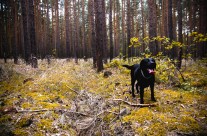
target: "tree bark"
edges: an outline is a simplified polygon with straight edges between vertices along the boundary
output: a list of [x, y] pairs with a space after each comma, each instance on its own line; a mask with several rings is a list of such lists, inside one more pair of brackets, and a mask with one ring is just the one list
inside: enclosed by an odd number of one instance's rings
[[104, 20], [103, 22], [104, 17], [103, 4], [103, 0], [95, 0], [94, 3], [95, 8], [96, 12], [95, 11], [96, 18], [95, 16], [96, 28], [96, 49], [97, 65], [97, 72], [99, 72], [103, 70], [103, 48], [104, 40], [103, 42], [104, 38]]
[[95, 25], [94, 21], [95, 23], [94, 16], [95, 16], [94, 11], [94, 0], [89, 0], [89, 10], [90, 8], [89, 13], [90, 18], [89, 16], [90, 20], [91, 32], [90, 36], [91, 34], [91, 44], [92, 50], [93, 64], [93, 68], [97, 68], [97, 64], [96, 51], [96, 36], [95, 29]]
[[18, 13], [17, 12], [17, 3], [15, 1], [11, 0], [12, 6], [12, 17], [14, 25], [13, 26], [13, 47], [12, 45], [13, 52], [12, 50], [13, 54], [12, 52], [14, 60], [14, 64], [17, 64], [18, 63], [17, 48], [17, 20], [18, 22], [17, 17]]
[[[36, 57], [37, 55], [37, 50], [36, 41], [35, 30], [35, 26], [34, 22], [35, 24], [34, 15], [34, 2], [33, 0], [29, 0], [29, 16], [28, 20], [29, 20], [30, 40], [31, 46], [32, 60], [34, 59], [32, 58], [38, 58]], [[37, 61], [32, 61], [32, 67], [37, 68], [38, 66]], [[36, 64], [33, 64], [34, 63]]]
[[127, 0], [127, 40], [128, 54], [128, 58], [132, 57], [132, 49], [133, 48], [129, 47], [130, 43], [131, 33], [131, 11], [130, 0]]
[[[156, 0], [148, 0], [149, 14], [148, 12], [149, 22], [149, 37], [150, 39], [157, 36], [157, 22], [156, 7]], [[149, 42], [149, 46], [150, 52], [153, 54], [151, 55], [156, 55], [158, 53], [157, 49], [158, 51], [158, 46], [157, 41], [151, 41], [153, 42]]]
[[58, 1], [60, 0], [56, 0], [55, 3], [55, 8], [56, 22], [56, 38], [55, 36], [56, 41], [55, 46], [56, 44], [55, 48], [56, 46], [56, 54], [58, 58], [60, 55], [60, 36], [59, 21], [59, 8], [58, 4], [59, 6]]
[[103, 20], [102, 18], [103, 22], [103, 61], [106, 65], [107, 61], [108, 53], [108, 49], [107, 42], [108, 44], [107, 39], [106, 24], [106, 13], [105, 4], [105, 0], [102, 0], [102, 6], [103, 10], [102, 8], [103, 14]]
[[[146, 31], [146, 25], [144, 12], [143, 1], [144, 0], [139, 1], [141, 2], [141, 13], [142, 27], [142, 38], [143, 40], [146, 36], [145, 29]], [[146, 47], [144, 46], [146, 46], [144, 42], [143, 43], [142, 47], [142, 51], [143, 53]]]
[[112, 33], [113, 35], [112, 27], [112, 0], [110, 0], [109, 3], [109, 32], [110, 46], [110, 61], [112, 61], [113, 57], [113, 38], [112, 35], [113, 37]]
[[71, 57], [70, 52], [70, 42], [69, 27], [69, 15], [68, 4], [68, 0], [65, 0], [65, 27], [66, 33], [65, 31], [66, 36], [65, 34], [66, 38], [65, 36], [66, 41], [65, 39], [66, 43], [66, 54], [69, 59]]
[[125, 38], [126, 40], [125, 35], [125, 0], [122, 0], [122, 41], [123, 55], [123, 59], [126, 60], [127, 49], [126, 48], [126, 43]]
[[85, 41], [85, 9], [84, 11], [85, 7], [85, 0], [82, 0], [82, 42], [83, 52], [83, 56], [84, 60], [87, 60], [88, 56], [87, 51], [87, 47]]
[[[207, 24], [206, 26], [207, 20], [207, 11], [206, 13], [207, 5], [207, 1], [205, 0], [199, 0], [199, 33], [203, 34], [204, 36], [207, 32]], [[207, 57], [207, 42], [200, 42], [199, 45], [199, 51], [198, 53], [200, 58]]]
[[[173, 27], [172, 12], [172, 0], [168, 0], [168, 36], [170, 39], [170, 43], [174, 40], [173, 33]], [[172, 59], [174, 59], [175, 55], [174, 52], [174, 48], [173, 48], [170, 53], [171, 54], [169, 54]]]
[[28, 26], [29, 26], [27, 16], [27, 5], [26, 0], [21, 0], [22, 12], [23, 22], [24, 38], [24, 42], [25, 56], [25, 60], [27, 65], [30, 64], [31, 47], [30, 38]]
[[[182, 43], [183, 43], [182, 32], [182, 7], [181, 3], [182, 5], [182, 0], [177, 0], [177, 8], [178, 12], [177, 10], [178, 14], [178, 41]], [[179, 63], [178, 61], [178, 69], [180, 69], [182, 64], [182, 59], [183, 51], [182, 47], [180, 47], [178, 59]]]
[[77, 34], [78, 29], [77, 31], [78, 26], [77, 28], [77, 21], [76, 23], [77, 19], [76, 6], [76, 0], [73, 0], [73, 5], [74, 19], [74, 27], [73, 25], [74, 29], [73, 40], [74, 44], [73, 45], [74, 49], [74, 53], [75, 63], [78, 63], [78, 41], [77, 37], [79, 36], [77, 36], [78, 32]]

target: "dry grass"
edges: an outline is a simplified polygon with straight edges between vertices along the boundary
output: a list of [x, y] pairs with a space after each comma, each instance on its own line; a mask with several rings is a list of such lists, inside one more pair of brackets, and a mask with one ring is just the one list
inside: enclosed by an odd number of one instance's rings
[[[92, 63], [90, 60], [86, 62], [81, 59], [78, 65], [71, 61], [63, 60], [52, 60], [51, 64], [47, 65], [46, 61], [39, 60], [39, 69], [34, 69], [24, 64], [19, 65], [15, 65], [10, 62], [7, 65], [0, 61], [2, 72], [0, 83], [0, 134], [3, 135], [50, 135], [54, 134], [58, 135], [88, 135], [92, 134], [97, 135], [152, 135], [182, 135], [186, 134], [195, 135], [199, 135], [206, 134], [207, 130], [207, 95], [206, 75], [207, 71], [203, 65], [193, 64], [195, 66], [185, 70], [184, 75], [188, 80], [186, 83], [181, 82], [177, 84], [177, 88], [168, 86], [166, 82], [161, 81], [162, 75], [158, 76], [158, 84], [156, 84], [155, 95], [157, 99], [157, 103], [150, 102], [150, 92], [147, 88], [144, 95], [145, 103], [156, 104], [156, 107], [147, 107], [143, 108], [127, 105], [119, 101], [114, 101], [114, 99], [120, 99], [134, 103], [139, 103], [138, 96], [137, 99], [132, 99], [130, 92], [130, 82], [129, 71], [121, 67], [119, 63], [128, 63], [117, 60], [105, 66], [105, 71], [111, 71], [112, 75], [105, 79], [102, 73], [97, 73], [92, 67]], [[164, 68], [160, 66], [157, 73]]]

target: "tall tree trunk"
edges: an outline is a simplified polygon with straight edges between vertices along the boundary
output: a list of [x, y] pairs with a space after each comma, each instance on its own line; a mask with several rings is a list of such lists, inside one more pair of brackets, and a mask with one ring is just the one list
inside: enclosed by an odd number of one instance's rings
[[94, 3], [95, 8], [96, 12], [95, 11], [96, 18], [95, 16], [96, 28], [96, 48], [97, 64], [97, 72], [99, 72], [103, 70], [103, 48], [104, 40], [103, 42], [104, 38], [104, 20], [103, 22], [104, 17], [103, 4], [103, 0], [95, 0]]
[[[146, 27], [145, 29], [146, 25], [144, 12], [143, 1], [144, 0], [140, 0], [141, 4], [141, 13], [142, 27], [142, 38], [143, 40], [146, 36], [146, 32], [145, 34]], [[144, 46], [146, 46], [144, 42], [143, 43], [142, 47], [143, 46], [142, 51], [143, 53], [146, 47]]]
[[[178, 19], [178, 41], [182, 43], [183, 42], [182, 31], [182, 0], [177, 0], [177, 5]], [[178, 61], [178, 68], [180, 69], [182, 64], [182, 60], [183, 50], [181, 46], [180, 49], [178, 59], [179, 63]]]
[[[173, 33], [173, 27], [172, 12], [172, 0], [168, 0], [168, 37], [170, 38], [170, 42], [172, 42], [174, 40]], [[174, 48], [171, 50], [170, 57], [174, 59], [175, 56], [174, 52]]]
[[125, 38], [126, 40], [125, 35], [125, 0], [122, 0], [122, 41], [123, 55], [123, 59], [126, 60], [127, 49], [126, 48], [126, 43]]
[[[156, 0], [148, 0], [149, 14], [148, 12], [149, 22], [149, 38], [152, 38], [157, 36], [157, 22], [156, 7]], [[149, 47], [150, 51], [152, 54], [152, 55], [156, 55], [158, 53], [157, 48], [158, 50], [158, 46], [157, 41], [153, 41], [149, 43]]]
[[85, 7], [85, 0], [82, 0], [82, 40], [83, 54], [84, 60], [87, 60], [88, 56], [87, 51], [87, 47], [85, 41], [85, 9], [84, 11]]
[[[88, 53], [87, 51], [88, 55], [87, 53], [88, 57], [89, 57], [93, 56], [91, 55], [92, 53], [92, 45], [91, 47], [92, 43], [92, 33], [91, 18], [91, 0], [88, 0], [88, 7], [87, 5], [88, 9], [87, 7], [88, 15], [87, 14], [88, 25], [88, 32], [87, 39], [89, 40], [85, 40], [89, 42], [87, 42], [88, 46]], [[90, 48], [91, 50], [89, 50]]]
[[103, 14], [103, 50], [104, 48], [103, 53], [103, 62], [106, 63], [107, 63], [108, 51], [108, 49], [107, 42], [108, 44], [107, 39], [106, 24], [106, 13], [105, 4], [105, 0], [102, 1], [102, 6], [103, 10], [102, 8]]
[[[164, 37], [168, 37], [168, 0], [162, 0], [162, 29], [161, 36]], [[166, 55], [166, 51], [164, 47], [165, 46], [161, 46], [161, 50], [164, 54], [165, 55]]]
[[76, 15], [77, 15], [75, 21], [76, 19], [76, 41], [77, 39], [76, 46], [76, 51], [77, 59], [75, 60], [77, 64], [78, 62], [78, 57], [79, 59], [81, 55], [80, 50], [81, 50], [80, 43], [80, 34], [79, 19], [80, 10], [79, 5], [79, 0], [77, 2], [78, 7], [77, 5], [78, 11]]
[[119, 20], [120, 16], [120, 1], [118, 0], [116, 2], [116, 45], [117, 49], [116, 50], [115, 57], [119, 55], [120, 51], [120, 18]]
[[13, 11], [12, 16], [14, 24], [13, 27], [14, 25], [13, 30], [13, 45], [12, 50], [13, 48], [13, 54], [12, 52], [14, 60], [14, 64], [17, 64], [18, 63], [17, 48], [17, 20], [18, 22], [17, 17], [18, 14], [17, 9], [17, 3], [16, 2], [12, 0], [11, 2], [12, 4], [12, 13]]
[[56, 44], [55, 42], [56, 46], [56, 53], [57, 57], [60, 56], [60, 34], [59, 19], [59, 6], [58, 1], [60, 0], [56, 0], [55, 3], [55, 8], [56, 22]]
[[112, 16], [113, 20], [112, 22], [113, 24], [113, 32], [114, 30], [113, 37], [114, 45], [113, 52], [113, 56], [117, 55], [116, 54], [117, 45], [116, 40], [117, 33], [116, 29], [117, 31], [116, 20], [116, 4], [115, 4], [117, 0], [113, 0], [112, 5], [113, 3], [113, 9], [111, 10], [113, 10], [112, 14], [113, 18]]
[[[172, 3], [172, 24], [173, 28], [172, 26], [173, 30], [173, 40], [177, 41], [177, 30], [176, 32], [177, 28], [177, 21], [176, 14], [177, 0], [173, 0]], [[174, 46], [172, 50], [173, 50], [174, 59], [175, 58], [179, 57], [178, 56], [178, 47], [176, 46]]]
[[69, 59], [71, 57], [70, 54], [70, 41], [69, 37], [70, 39], [69, 30], [69, 15], [68, 4], [68, 0], [65, 0], [65, 27], [66, 33], [65, 31], [66, 37], [65, 36], [66, 40], [66, 55]]
[[130, 43], [131, 33], [131, 11], [130, 0], [127, 0], [127, 40], [128, 54], [128, 58], [132, 57], [132, 49], [133, 48], [129, 47]]
[[51, 54], [52, 50], [50, 44], [51, 39], [50, 36], [50, 26], [49, 11], [49, 0], [46, 0], [46, 53], [47, 55]]
[[78, 26], [77, 28], [77, 22], [75, 21], [77, 21], [76, 6], [76, 0], [73, 0], [73, 5], [74, 19], [74, 29], [73, 40], [74, 44], [73, 45], [74, 49], [74, 53], [75, 63], [78, 63], [78, 44], [77, 33], [78, 29], [77, 31]]
[[[35, 0], [34, 3], [33, 10], [35, 11], [33, 12], [35, 15], [35, 22], [31, 22], [34, 23], [36, 29], [34, 30], [36, 30], [35, 33], [36, 41], [35, 42], [37, 46], [36, 48], [39, 49], [36, 51], [39, 51], [35, 54], [41, 55], [43, 50], [43, 45], [44, 31], [42, 27], [43, 26], [42, 23], [41, 10], [40, 11], [39, 6], [40, 0]], [[35, 39], [31, 39], [32, 34], [30, 33], [31, 45], [32, 56], [37, 56], [32, 52], [34, 52], [33, 50], [34, 48], [32, 46], [33, 40], [35, 40]], [[29, 16], [32, 17], [32, 14], [30, 10]], [[30, 32], [31, 32], [32, 27], [31, 29], [30, 27]], [[30, 21], [29, 22], [30, 24]]]
[[2, 21], [1, 19], [2, 23], [2, 29], [3, 27], [2, 36], [2, 46], [4, 62], [7, 63], [8, 53], [8, 46], [7, 31], [7, 23], [8, 19], [7, 21], [8, 15], [7, 16], [8, 8], [8, 2], [7, 0], [4, 4], [2, 1], [1, 5], [2, 13]]
[[51, 52], [52, 50], [52, 54], [55, 58], [57, 56], [56, 51], [57, 53], [56, 48], [56, 35], [55, 20], [55, 1], [53, 0], [51, 2], [51, 8], [52, 22], [51, 21], [52, 26], [51, 41], [51, 50], [52, 48]]
[[24, 42], [25, 56], [25, 60], [27, 65], [30, 64], [31, 47], [30, 38], [28, 27], [29, 23], [28, 25], [27, 12], [27, 5], [26, 0], [21, 0], [22, 12], [23, 22], [24, 38]]
[[29, 0], [29, 24], [30, 28], [29, 26], [30, 30], [30, 38], [31, 46], [32, 56], [33, 54], [36, 58], [37, 54], [37, 50], [36, 41], [35, 30], [35, 26], [34, 22], [35, 24], [34, 15], [34, 1], [33, 0]]
[[110, 61], [112, 61], [113, 57], [113, 38], [112, 35], [113, 37], [112, 33], [113, 35], [112, 31], [113, 33], [112, 28], [112, 0], [110, 0], [109, 3], [109, 32], [110, 46]]
[[4, 26], [4, 21], [3, 23], [4, 19], [2, 18], [4, 18], [3, 14], [4, 16], [3, 11], [3, 1], [0, 1], [1, 8], [0, 15], [0, 28], [3, 28], [1, 29], [0, 38], [0, 58], [3, 58], [3, 40]]
[[[206, 26], [207, 22], [207, 11], [206, 13], [207, 5], [207, 1], [205, 0], [199, 0], [199, 33], [203, 34], [204, 36], [207, 32], [207, 24]], [[207, 42], [200, 42], [199, 45], [199, 56], [200, 58], [207, 57]]]
[[97, 64], [96, 51], [96, 36], [95, 29], [95, 25], [94, 21], [95, 23], [94, 16], [95, 18], [94, 10], [95, 6], [94, 8], [94, 0], [89, 0], [89, 16], [91, 17], [89, 17], [91, 29], [91, 34], [90, 32], [91, 37], [90, 41], [91, 40], [92, 53], [93, 63], [93, 68], [97, 68]]
[[38, 67], [37, 60], [36, 55], [37, 57], [37, 49], [36, 42], [35, 31], [35, 27], [34, 12], [34, 2], [33, 0], [29, 0], [29, 16], [28, 20], [29, 20], [30, 39], [31, 47], [32, 59], [31, 63], [33, 68], [37, 68]]
[[[134, 36], [135, 32], [135, 24], [134, 19], [135, 13], [134, 15], [135, 11], [135, 7], [134, 9], [135, 5], [134, 7], [135, 3], [134, 4], [135, 0], [132, 0], [131, 3], [132, 3], [131, 6], [131, 20], [130, 18], [131, 22], [131, 37], [134, 37], [135, 35]], [[131, 48], [131, 57], [133, 58], [135, 53], [135, 49], [133, 45]], [[131, 39], [131, 38], [130, 37], [130, 39]]]
[[[140, 22], [138, 18], [139, 14], [139, 7], [137, 6], [138, 4], [139, 3], [135, 0], [134, 1], [134, 14], [135, 18], [134, 16], [135, 23], [135, 27], [134, 36], [138, 38], [140, 38], [139, 32], [141, 27], [140, 26]], [[135, 52], [134, 56], [135, 54], [135, 57], [139, 56], [140, 52], [140, 48], [136, 47], [134, 47]]]

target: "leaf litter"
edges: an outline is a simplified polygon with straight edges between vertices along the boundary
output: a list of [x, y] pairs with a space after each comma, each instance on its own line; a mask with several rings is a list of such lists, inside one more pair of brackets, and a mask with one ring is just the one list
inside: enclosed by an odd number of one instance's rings
[[[85, 62], [81, 59], [78, 65], [71, 61], [54, 59], [49, 66], [45, 60], [39, 60], [39, 68], [35, 69], [25, 65], [26, 64], [15, 65], [10, 62], [7, 64], [1, 64], [1, 70], [0, 91], [0, 116], [0, 134], [3, 135], [88, 135], [152, 135], [199, 135], [206, 134], [207, 127], [207, 108], [206, 103], [207, 101], [205, 93], [199, 93], [184, 91], [174, 88], [169, 88], [159, 81], [159, 85], [156, 85], [155, 92], [157, 99], [156, 103], [150, 102], [150, 91], [146, 90], [145, 95], [146, 103], [150, 105], [141, 109], [138, 99], [132, 99], [130, 92], [130, 81], [129, 72], [120, 66], [123, 61], [117, 61], [106, 66], [106, 72], [98, 73], [92, 68], [92, 61]], [[193, 74], [202, 78], [195, 80], [196, 82], [202, 80], [202, 88], [196, 88], [200, 90], [206, 88], [205, 80], [203, 75]], [[106, 77], [104, 73], [109, 73]], [[187, 71], [184, 75], [188, 75]], [[202, 71], [206, 72], [203, 68]]]

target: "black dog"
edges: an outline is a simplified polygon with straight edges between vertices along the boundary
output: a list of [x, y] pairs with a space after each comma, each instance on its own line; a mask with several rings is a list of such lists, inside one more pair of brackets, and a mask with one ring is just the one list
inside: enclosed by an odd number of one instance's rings
[[138, 85], [140, 88], [140, 103], [143, 104], [144, 102], [144, 98], [143, 100], [144, 94], [144, 88], [150, 86], [151, 92], [151, 99], [152, 101], [156, 101], [154, 97], [154, 89], [155, 75], [156, 63], [154, 59], [152, 58], [145, 58], [139, 63], [141, 64], [136, 64], [131, 66], [127, 65], [122, 65], [125, 67], [131, 70], [131, 80], [132, 92], [132, 96], [135, 97], [134, 90], [134, 85], [137, 79], [136, 90], [137, 88], [137, 93], [139, 93]]

